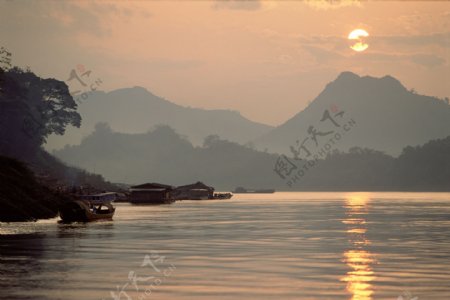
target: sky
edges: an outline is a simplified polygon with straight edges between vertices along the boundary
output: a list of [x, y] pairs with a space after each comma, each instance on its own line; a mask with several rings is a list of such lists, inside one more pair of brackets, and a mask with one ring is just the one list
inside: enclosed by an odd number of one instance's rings
[[[442, 1], [317, 1], [32, 1], [0, 0], [0, 44], [13, 54], [13, 64], [23, 67], [27, 66], [41, 77], [56, 78], [67, 82], [72, 91], [78, 88], [68, 81], [71, 70], [90, 70], [92, 78], [99, 80], [98, 88], [107, 91], [125, 87], [142, 86], [155, 94], [180, 105], [210, 109], [228, 109], [240, 111], [242, 115], [254, 121], [272, 125], [279, 125], [303, 109], [343, 70], [378, 77], [389, 75], [396, 77], [409, 89], [413, 89], [422, 94], [440, 97], [450, 97], [450, 2]], [[370, 46], [364, 52], [356, 52], [350, 48], [355, 42], [347, 39], [350, 32], [358, 28], [366, 30], [370, 35], [362, 41]]]

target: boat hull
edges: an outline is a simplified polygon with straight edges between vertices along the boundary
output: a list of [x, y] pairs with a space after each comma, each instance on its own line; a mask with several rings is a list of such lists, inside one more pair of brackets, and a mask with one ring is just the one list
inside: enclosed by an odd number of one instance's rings
[[175, 202], [175, 199], [161, 199], [143, 200], [138, 200], [130, 199], [129, 203], [133, 204], [134, 205], [152, 205], [169, 204]]
[[275, 193], [275, 190], [273, 189], [261, 189], [257, 190], [234, 190], [233, 193], [236, 194], [266, 194]]
[[232, 193], [216, 193], [214, 194], [212, 199], [219, 200], [227, 199], [231, 199], [233, 195]]
[[88, 222], [100, 220], [112, 220], [113, 216], [115, 212], [115, 208], [109, 205], [108, 210], [102, 211], [98, 213], [94, 213], [86, 202], [78, 200], [79, 201], [73, 201], [66, 204], [60, 209], [60, 216], [63, 222], [69, 223], [72, 222]]

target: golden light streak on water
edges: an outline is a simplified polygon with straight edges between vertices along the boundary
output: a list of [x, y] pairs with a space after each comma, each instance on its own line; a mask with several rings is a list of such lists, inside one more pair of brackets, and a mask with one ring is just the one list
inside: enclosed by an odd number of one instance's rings
[[[344, 206], [347, 218], [341, 222], [348, 226], [346, 231], [349, 238], [350, 249], [343, 252], [343, 260], [350, 269], [340, 281], [347, 282], [346, 288], [352, 300], [371, 300], [374, 293], [373, 285], [371, 283], [376, 277], [371, 265], [376, 263], [372, 253], [365, 249], [365, 246], [370, 245], [370, 241], [366, 238], [365, 233], [367, 232], [366, 223], [364, 216], [368, 211], [368, 204], [370, 200], [370, 194], [366, 193], [352, 193], [346, 197]], [[358, 216], [356, 219], [354, 215]]]

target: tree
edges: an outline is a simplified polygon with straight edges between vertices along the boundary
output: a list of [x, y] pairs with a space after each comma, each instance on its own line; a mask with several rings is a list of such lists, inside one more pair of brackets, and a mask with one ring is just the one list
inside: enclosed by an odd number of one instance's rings
[[11, 53], [7, 51], [4, 47], [0, 47], [0, 96], [2, 93], [2, 86], [3, 76], [5, 72], [11, 68]]
[[9, 152], [19, 157], [25, 156], [33, 152], [45, 142], [48, 135], [53, 133], [63, 135], [68, 124], [79, 128], [81, 122], [81, 118], [77, 111], [77, 105], [69, 92], [68, 86], [63, 82], [52, 78], [44, 79], [38, 76], [29, 70], [24, 70], [17, 67], [10, 68], [10, 53], [0, 47], [1, 78], [0, 85], [0, 136], [2, 140], [8, 142]]
[[203, 147], [205, 148], [209, 148], [213, 146], [219, 142], [220, 141], [220, 137], [217, 135], [209, 135], [204, 138]]
[[11, 53], [4, 48], [5, 47], [0, 47], [0, 67], [1, 71], [7, 71], [10, 67], [11, 69]]

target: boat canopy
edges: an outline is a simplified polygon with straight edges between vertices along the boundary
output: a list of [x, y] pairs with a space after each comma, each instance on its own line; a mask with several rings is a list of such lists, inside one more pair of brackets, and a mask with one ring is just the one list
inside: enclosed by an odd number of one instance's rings
[[81, 195], [80, 198], [82, 200], [86, 200], [92, 203], [93, 204], [97, 204], [115, 201], [117, 197], [117, 194], [113, 192], [106, 192], [108, 193], [103, 193], [87, 195]]

